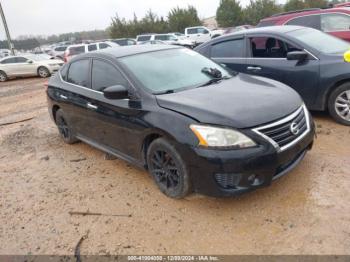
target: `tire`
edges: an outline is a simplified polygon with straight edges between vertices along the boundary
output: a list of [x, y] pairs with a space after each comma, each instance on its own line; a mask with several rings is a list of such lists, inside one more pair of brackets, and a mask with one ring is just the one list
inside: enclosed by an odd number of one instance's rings
[[334, 120], [341, 124], [345, 125], [350, 126], [350, 81], [349, 83], [345, 83], [337, 87], [331, 94], [328, 101], [328, 109], [330, 114]]
[[161, 192], [167, 196], [172, 198], [179, 199], [183, 198], [189, 194], [192, 190], [191, 182], [189, 174], [186, 165], [177, 151], [174, 145], [169, 141], [163, 138], [159, 138], [152, 142], [147, 151], [147, 163], [149, 172], [154, 179], [154, 180]]
[[46, 78], [50, 76], [50, 72], [49, 71], [46, 67], [42, 66], [38, 68], [38, 75], [43, 78]]
[[0, 71], [0, 82], [4, 82], [7, 81], [8, 78], [7, 77], [6, 73], [2, 71]]
[[66, 117], [64, 115], [63, 111], [60, 109], [58, 109], [56, 113], [55, 118], [56, 125], [58, 129], [60, 135], [64, 142], [68, 144], [73, 144], [79, 141], [78, 140], [75, 136], [74, 136], [72, 131], [68, 124], [67, 123]]

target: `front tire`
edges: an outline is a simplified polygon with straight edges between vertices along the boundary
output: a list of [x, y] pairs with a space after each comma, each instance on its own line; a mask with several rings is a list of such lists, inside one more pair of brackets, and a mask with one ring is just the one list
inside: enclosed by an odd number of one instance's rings
[[74, 136], [72, 131], [70, 127], [67, 123], [67, 121], [62, 109], [59, 109], [56, 113], [55, 117], [55, 121], [60, 135], [64, 142], [68, 144], [72, 144], [78, 142], [78, 139]]
[[331, 94], [328, 101], [328, 109], [330, 114], [334, 120], [341, 124], [350, 126], [350, 83], [344, 83], [335, 89]]
[[169, 197], [178, 199], [183, 198], [188, 195], [191, 191], [191, 182], [189, 174], [186, 165], [177, 151], [174, 145], [169, 141], [163, 138], [159, 138], [152, 142], [148, 149], [147, 154], [147, 159], [148, 169], [150, 173], [154, 179], [160, 191]]
[[42, 66], [38, 68], [38, 75], [43, 78], [46, 78], [50, 76], [50, 71], [45, 67]]
[[0, 82], [4, 82], [7, 81], [8, 78], [7, 77], [6, 73], [2, 71], [0, 71]]

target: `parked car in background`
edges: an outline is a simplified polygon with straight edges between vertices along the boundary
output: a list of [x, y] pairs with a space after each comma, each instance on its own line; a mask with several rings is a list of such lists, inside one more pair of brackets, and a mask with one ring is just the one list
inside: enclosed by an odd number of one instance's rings
[[223, 34], [227, 34], [232, 33], [246, 29], [250, 29], [254, 27], [255, 26], [249, 25], [240, 25], [242, 26], [238, 26], [226, 28]]
[[66, 50], [68, 46], [57, 46], [53, 48], [52, 49], [48, 54], [54, 57], [59, 59], [64, 60], [64, 53]]
[[103, 49], [114, 47], [119, 47], [119, 45], [113, 42], [109, 41], [104, 41], [106, 42], [99, 42], [87, 44], [80, 44], [68, 46], [65, 52], [64, 53], [64, 61], [66, 62], [68, 61], [75, 56], [81, 54], [98, 50]]
[[11, 55], [11, 51], [8, 49], [0, 49], [0, 58], [1, 58]]
[[119, 39], [111, 39], [110, 41], [115, 43], [119, 45], [120, 46], [136, 45], [136, 40], [131, 38], [121, 38]]
[[31, 55], [15, 56], [9, 56], [4, 58], [0, 60], [0, 82], [3, 82], [11, 78], [19, 77], [32, 76], [49, 77], [53, 73], [57, 71], [64, 64], [61, 60], [55, 59], [50, 59], [53, 57], [45, 55]]
[[335, 8], [321, 9], [316, 8], [310, 9], [306, 9], [297, 11], [293, 11], [275, 15], [261, 20], [257, 27], [269, 26], [276, 25], [295, 25], [309, 27], [320, 30], [342, 39], [346, 41], [350, 42], [350, 9], [347, 7], [333, 7]]
[[310, 115], [298, 94], [292, 89], [283, 84], [266, 78], [232, 73], [220, 65], [189, 49], [168, 45], [137, 45], [120, 48], [106, 49], [100, 52], [87, 53], [73, 59], [49, 80], [47, 91], [49, 111], [63, 140], [70, 144], [80, 140], [95, 147], [145, 168], [150, 172], [160, 190], [169, 197], [182, 198], [193, 191], [214, 196], [230, 196], [270, 185], [275, 180], [292, 170], [303, 158], [308, 150], [312, 147], [314, 135], [314, 125]]
[[194, 27], [189, 27], [185, 29], [185, 34], [187, 38], [188, 39], [194, 41], [197, 45], [205, 42], [210, 40], [223, 34], [224, 30], [211, 30], [203, 26], [198, 26]]
[[348, 51], [350, 47], [349, 43], [340, 39], [311, 28], [295, 26], [273, 26], [246, 30], [223, 36], [197, 47], [196, 51], [211, 58], [216, 62], [225, 64], [229, 68], [238, 72], [267, 77], [282, 82], [296, 90], [301, 96], [310, 110], [328, 111], [333, 118], [340, 123], [350, 126], [350, 63], [344, 61], [344, 52]]
[[159, 40], [148, 40], [150, 41], [145, 41], [140, 43], [139, 45], [151, 45], [149, 44], [154, 45], [161, 45], [168, 44], [164, 42]]
[[166, 34], [151, 34], [147, 35], [147, 39], [150, 39], [146, 41], [139, 41], [140, 44], [152, 41], [152, 43], [157, 43], [153, 41], [160, 41], [163, 43], [174, 45], [178, 45], [190, 48], [194, 48], [195, 44], [195, 42], [188, 39], [185, 38], [187, 37], [179, 37], [174, 33], [170, 33]]
[[152, 36], [152, 34], [143, 34], [141, 35], [137, 35], [136, 38], [136, 43], [139, 44], [143, 42], [150, 41]]

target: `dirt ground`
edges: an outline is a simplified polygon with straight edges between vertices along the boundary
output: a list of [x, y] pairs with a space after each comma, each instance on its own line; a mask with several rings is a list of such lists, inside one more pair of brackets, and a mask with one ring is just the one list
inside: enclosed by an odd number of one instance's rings
[[[325, 114], [313, 113], [318, 129], [318, 136], [313, 149], [293, 172], [275, 182], [269, 187], [235, 198], [222, 199], [193, 195], [183, 200], [172, 200], [161, 194], [147, 173], [121, 160], [105, 160], [104, 153], [85, 144], [66, 145], [61, 140], [56, 129], [47, 112], [44, 80], [35, 78], [8, 81], [0, 84], [0, 244], [0, 254], [73, 254], [75, 246], [81, 237], [88, 234], [81, 247], [81, 254], [350, 254], [350, 128], [335, 123]], [[70, 211], [90, 211], [104, 214], [93, 216], [70, 215]], [[1, 123], [32, 118], [28, 121], [4, 126]]]

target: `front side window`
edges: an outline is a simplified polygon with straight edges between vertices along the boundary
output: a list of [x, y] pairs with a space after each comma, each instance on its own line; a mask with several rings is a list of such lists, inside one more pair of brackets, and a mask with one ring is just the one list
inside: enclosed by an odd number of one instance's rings
[[305, 29], [300, 29], [285, 33], [295, 38], [305, 44], [320, 52], [328, 54], [343, 53], [350, 49], [350, 44], [340, 39], [320, 31], [309, 28], [303, 28]]
[[251, 57], [260, 58], [286, 58], [288, 52], [296, 51], [300, 51], [302, 50], [298, 48], [291, 44], [273, 37], [253, 37], [249, 39], [250, 41], [250, 49]]
[[67, 78], [67, 82], [77, 85], [85, 87], [88, 87], [89, 81], [89, 75], [90, 61], [86, 59], [82, 60], [79, 60], [74, 62], [70, 65]]
[[328, 32], [337, 31], [346, 31], [350, 30], [350, 16], [343, 14], [322, 14], [321, 17], [321, 27], [322, 31]]
[[102, 91], [107, 87], [113, 86], [116, 85], [120, 85], [127, 86], [127, 82], [120, 72], [113, 66], [109, 63], [98, 60], [93, 60], [92, 71], [92, 88], [97, 91]]
[[180, 48], [182, 49], [174, 49], [151, 52], [120, 58], [119, 60], [134, 76], [148, 90], [155, 94], [164, 92], [168, 90], [173, 91], [178, 91], [186, 89], [194, 88], [209, 81], [213, 77], [204, 72], [209, 69], [216, 69], [220, 71], [223, 77], [230, 77], [232, 76], [226, 69], [198, 53], [191, 50]]
[[244, 57], [244, 39], [234, 39], [236, 40], [231, 40], [217, 43], [211, 47], [211, 57], [214, 58], [221, 58], [226, 57], [224, 58], [239, 57]]
[[291, 20], [286, 23], [288, 25], [296, 25], [300, 26], [309, 27], [320, 30], [321, 28], [321, 26], [320, 15], [307, 15], [309, 16], [304, 16], [295, 18]]
[[203, 34], [208, 34], [209, 32], [207, 29], [203, 28], [198, 28], [198, 33]]
[[28, 62], [28, 59], [23, 57], [17, 57], [16, 59], [17, 63], [24, 63]]
[[155, 35], [154, 39], [157, 40], [165, 41], [169, 39], [168, 38], [167, 35]]
[[88, 45], [88, 51], [93, 51], [97, 50], [97, 45], [95, 44], [91, 44], [93, 45]]

